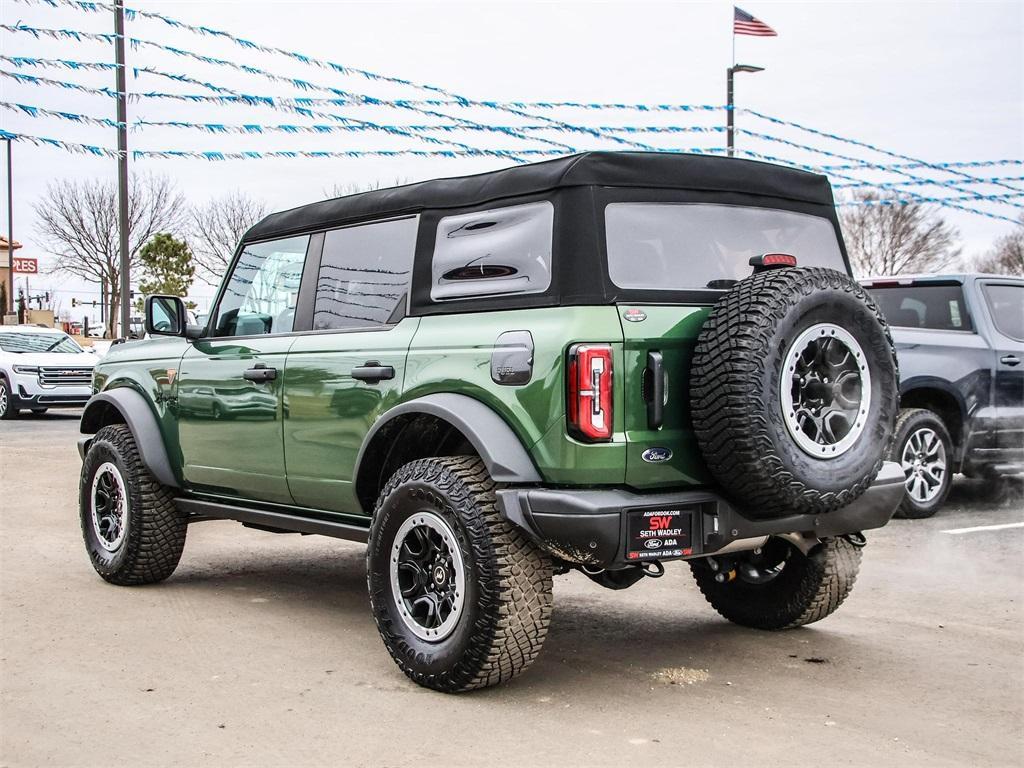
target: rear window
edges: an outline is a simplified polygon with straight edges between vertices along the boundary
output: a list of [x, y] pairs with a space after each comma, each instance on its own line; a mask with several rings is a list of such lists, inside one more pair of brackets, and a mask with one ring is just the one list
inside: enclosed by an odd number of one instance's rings
[[611, 203], [605, 209], [609, 277], [620, 288], [673, 290], [728, 287], [731, 281], [742, 279], [751, 273], [749, 258], [766, 253], [780, 252], [794, 255], [801, 266], [827, 267], [847, 273], [833, 225], [826, 219], [817, 216], [773, 209], [730, 205], [675, 203]]
[[949, 285], [929, 285], [878, 287], [868, 290], [878, 304], [890, 325], [900, 327], [955, 331], [972, 331], [972, 323], [965, 304], [961, 284]]
[[1018, 341], [1024, 341], [1024, 286], [1003, 284], [984, 284], [983, 291], [997, 329], [1003, 334]]

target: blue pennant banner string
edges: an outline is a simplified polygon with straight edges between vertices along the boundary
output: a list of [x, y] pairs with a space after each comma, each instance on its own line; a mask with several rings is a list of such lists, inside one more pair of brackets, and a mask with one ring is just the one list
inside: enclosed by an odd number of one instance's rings
[[[1024, 182], [1024, 176], [1019, 176], [974, 177], [967, 179], [954, 179], [943, 182], [946, 187], [955, 188], [978, 185], [995, 184], [999, 182]], [[838, 183], [832, 185], [834, 189], [857, 188], [868, 188], [874, 186], [874, 182], [870, 181]], [[899, 187], [929, 185], [935, 183], [931, 180], [923, 179], [919, 181], [899, 181], [893, 183]], [[899, 166], [889, 166], [890, 169]]]
[[[453, 119], [451, 116], [399, 101], [385, 102], [364, 94], [354, 94], [329, 86], [317, 84], [306, 80], [278, 75], [260, 68], [208, 56], [191, 51], [133, 37], [126, 37], [127, 41], [134, 47], [150, 47], [207, 64], [229, 68], [276, 82], [285, 83], [301, 91], [317, 91], [330, 93], [339, 98], [354, 98], [365, 103], [373, 103], [411, 110], [429, 116]], [[37, 38], [42, 37], [108, 42], [117, 36], [103, 33], [93, 33], [76, 30], [44, 28], [22, 24], [12, 25], [0, 25], [5, 31], [27, 33]], [[459, 98], [465, 105], [480, 105], [547, 122], [554, 126], [571, 127], [566, 123], [541, 115], [533, 115], [512, 107], [499, 107], [487, 102], [472, 102]], [[581, 128], [582, 132], [636, 149], [656, 151], [656, 147], [614, 135], [606, 136], [593, 129]], [[554, 141], [533, 137], [538, 141], [556, 146], [564, 150], [571, 150], [567, 146]], [[434, 139], [422, 139], [430, 143], [449, 144], [466, 148], [457, 142]], [[227, 90], [205, 83], [197, 83], [223, 93]], [[409, 81], [393, 79], [407, 86], [419, 87]], [[350, 74], [357, 71], [344, 68], [346, 73]], [[467, 120], [466, 122], [481, 126], [486, 125]], [[182, 80], [184, 75], [174, 79]]]
[[[452, 158], [489, 156], [496, 152], [512, 154], [507, 150], [464, 149], [396, 149], [389, 150], [307, 151], [230, 151], [133, 150], [130, 155], [135, 158], [180, 158], [216, 161], [260, 159], [303, 158], [319, 159], [330, 158], [362, 158], [367, 157], [394, 158], [407, 156], [429, 158], [433, 157]], [[32, 135], [14, 133], [0, 129], [0, 140], [24, 141], [41, 146], [49, 146], [76, 153], [110, 157], [119, 157], [117, 150]], [[532, 157], [558, 157], [564, 154], [552, 149], [530, 149], [515, 152]], [[695, 154], [721, 154], [724, 150], [717, 148], [691, 147], [674, 151]]]
[[[302, 80], [275, 75], [258, 68], [246, 66], [149, 41], [132, 38], [126, 38], [134, 47], [148, 46], [197, 60], [204, 63], [225, 66], [250, 74], [261, 76], [274, 81], [287, 83], [301, 90], [317, 90], [318, 86]], [[92, 40], [107, 43], [117, 36], [101, 33], [91, 33], [74, 30], [31, 27], [24, 24], [12, 25], [0, 25], [0, 29], [31, 34], [35, 37], [43, 36], [58, 39]], [[463, 149], [473, 148], [460, 142], [412, 133], [394, 132], [400, 135], [415, 138], [430, 144], [447, 145]], [[237, 92], [193, 80], [183, 75], [173, 78], [182, 81], [195, 82], [204, 87], [208, 87], [223, 94], [240, 95]], [[327, 88], [328, 92], [333, 93], [342, 98], [362, 98], [368, 100], [372, 98], [361, 94], [354, 95], [339, 89]], [[439, 114], [418, 108], [408, 108], [431, 117]], [[562, 151], [572, 149], [564, 145], [559, 145]]]
[[[965, 178], [975, 180], [973, 176], [949, 165], [928, 163], [920, 159], [887, 150], [872, 144], [816, 129], [794, 122], [766, 115], [750, 109], [736, 110], [775, 124], [793, 128], [834, 141], [854, 145], [897, 159], [913, 163], [920, 163], [923, 167], [946, 172]], [[998, 185], [1013, 191], [1022, 191], [1020, 187], [1002, 183]]]
[[[973, 201], [992, 202], [1000, 202], [1012, 198], [1019, 198], [1024, 197], [1024, 191], [1014, 193], [1001, 193], [988, 195], [982, 194], [966, 194], [951, 196], [934, 197], [924, 196], [915, 198], [913, 202], [920, 203], [946, 204], [952, 202], [969, 202]], [[846, 207], [864, 205], [870, 206], [875, 205], [883, 205], [902, 204], [907, 201], [889, 198], [869, 198], [867, 199], [845, 200], [837, 202], [837, 205]]]
[[[788, 166], [816, 173], [822, 173], [822, 167], [795, 162], [791, 160], [744, 149], [737, 149], [736, 153], [751, 158]], [[895, 197], [893, 204], [919, 203], [925, 197], [905, 190], [894, 184], [878, 182], [874, 186], [892, 193]], [[1017, 219], [954, 203], [942, 202], [944, 206], [996, 220], [1018, 223]], [[830, 171], [829, 178], [837, 178], [846, 181], [857, 182], [862, 181], [846, 174]]]
[[[935, 167], [942, 169], [982, 168], [995, 167], [1018, 166], [1024, 165], [1024, 160], [1018, 159], [996, 159], [998, 160], [953, 162], [943, 163], [896, 163], [888, 167], [904, 169], [908, 168]], [[826, 165], [821, 167], [827, 170], [845, 171], [850, 170], [860, 170], [870, 166], [870, 163], [858, 162], [852, 164]], [[975, 177], [967, 177], [971, 180]]]
[[[780, 143], [801, 150], [819, 154], [827, 157], [849, 161], [859, 159], [856, 158], [805, 145], [785, 139], [744, 129], [736, 129], [736, 132], [766, 141]], [[893, 169], [889, 166], [877, 163], [865, 164], [866, 168], [905, 176], [915, 182], [927, 182], [932, 180], [923, 178], [903, 169]], [[943, 187], [946, 185], [941, 181], [932, 181], [936, 187]], [[1019, 205], [1003, 200], [1005, 204], [1020, 207]], [[1012, 188], [1014, 192], [1024, 192], [1024, 190]], [[890, 183], [888, 188], [896, 188]], [[874, 186], [883, 186], [879, 183]]]
[[52, 59], [21, 56], [11, 56], [0, 54], [0, 60], [17, 67], [59, 68], [75, 71], [109, 71], [119, 69], [117, 64], [105, 62], [87, 62], [62, 59]]

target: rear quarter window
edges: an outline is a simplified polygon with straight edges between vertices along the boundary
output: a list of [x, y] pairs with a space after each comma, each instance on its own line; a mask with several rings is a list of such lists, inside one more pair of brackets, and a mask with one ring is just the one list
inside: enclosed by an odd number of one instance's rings
[[973, 326], [963, 296], [962, 285], [928, 285], [879, 287], [868, 289], [891, 326], [901, 327], [953, 331], [973, 331]]
[[996, 327], [1002, 334], [1018, 341], [1024, 341], [1024, 286], [1004, 284], [985, 284], [982, 289]]
[[465, 298], [540, 293], [549, 289], [551, 278], [554, 208], [551, 202], [542, 201], [479, 212], [445, 217], [438, 222], [432, 265], [431, 300], [442, 301]]

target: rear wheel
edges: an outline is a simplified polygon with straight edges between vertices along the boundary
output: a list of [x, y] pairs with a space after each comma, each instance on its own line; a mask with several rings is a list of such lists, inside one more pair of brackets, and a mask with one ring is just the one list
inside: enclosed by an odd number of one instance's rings
[[702, 593], [719, 614], [733, 623], [757, 629], [776, 630], [796, 627], [815, 622], [833, 613], [846, 598], [853, 586], [859, 569], [861, 549], [844, 538], [831, 539], [821, 543], [805, 554], [784, 539], [772, 538], [761, 550], [731, 558], [706, 558], [690, 562], [693, 575]]
[[448, 693], [498, 685], [523, 671], [538, 656], [547, 632], [552, 606], [552, 567], [548, 557], [496, 512], [494, 484], [481, 460], [475, 457], [445, 457], [417, 460], [398, 469], [380, 495], [370, 531], [367, 558], [368, 584], [373, 613], [385, 646], [402, 671], [418, 684]]
[[0, 420], [9, 420], [17, 418], [19, 414], [18, 409], [14, 407], [13, 398], [8, 381], [4, 377], [0, 376]]
[[187, 530], [186, 519], [176, 510], [170, 490], [158, 483], [142, 462], [133, 435], [125, 424], [103, 427], [92, 440], [83, 464], [80, 486], [80, 520], [85, 545], [94, 569], [106, 581], [120, 585], [138, 585], [159, 582], [172, 574], [180, 560]]
[[901, 410], [895, 428], [896, 435], [890, 455], [891, 459], [900, 463], [905, 475], [905, 494], [895, 516], [912, 519], [921, 519], [933, 516], [945, 500], [951, 487], [952, 471], [952, 441], [942, 420], [934, 413], [926, 409], [909, 408]]

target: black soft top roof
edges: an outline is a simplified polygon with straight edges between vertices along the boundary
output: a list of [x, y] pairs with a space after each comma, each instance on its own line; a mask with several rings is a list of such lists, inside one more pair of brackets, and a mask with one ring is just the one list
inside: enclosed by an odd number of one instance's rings
[[588, 152], [562, 158], [473, 175], [432, 180], [326, 200], [269, 215], [250, 229], [243, 239], [251, 241], [337, 226], [350, 221], [437, 209], [471, 207], [510, 197], [540, 193], [558, 188], [586, 186], [632, 187], [736, 192], [830, 206], [833, 202], [830, 185], [824, 176], [757, 161], [694, 154], [645, 152]]

